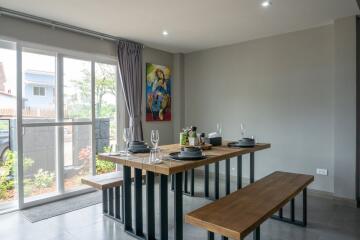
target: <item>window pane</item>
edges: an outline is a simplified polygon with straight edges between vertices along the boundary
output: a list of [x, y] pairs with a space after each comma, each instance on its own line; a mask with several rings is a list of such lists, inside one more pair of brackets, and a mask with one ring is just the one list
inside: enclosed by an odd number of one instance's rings
[[56, 183], [56, 173], [55, 169], [56, 157], [56, 127], [24, 127], [23, 140], [23, 153], [24, 189], [25, 201], [27, 202], [44, 197], [44, 195], [57, 192]]
[[80, 60], [68, 58], [64, 58], [64, 116], [65, 120], [76, 121], [87, 121], [91, 120], [91, 62], [87, 61]]
[[[107, 64], [95, 63], [95, 111], [96, 118], [95, 122], [96, 130], [96, 149], [97, 153], [105, 152], [109, 150], [109, 146], [116, 143], [117, 139], [116, 138], [116, 77], [117, 79], [116, 70], [116, 66]], [[97, 173], [99, 174], [116, 170], [115, 169], [115, 165], [108, 162], [97, 160]]]
[[55, 96], [56, 88], [56, 73], [55, 68], [56, 64], [56, 60], [55, 56], [47, 55], [34, 52], [37, 50], [27, 50], [22, 53], [23, 61], [23, 79], [22, 83], [23, 95], [23, 115], [24, 123], [30, 123], [34, 121], [39, 122], [39, 119], [47, 121], [50, 120], [55, 120], [56, 116], [56, 100]]
[[0, 210], [10, 207], [15, 203], [16, 195], [16, 179], [15, 171], [17, 162], [16, 147], [17, 143], [16, 138], [16, 85], [17, 76], [16, 75], [16, 57], [15, 44], [7, 41], [0, 41]]
[[64, 126], [64, 180], [65, 190], [72, 190], [78, 188], [81, 184], [81, 178], [88, 175], [91, 175], [91, 158], [92, 160], [91, 141], [92, 138], [91, 133], [91, 125], [80, 125], [76, 126]]

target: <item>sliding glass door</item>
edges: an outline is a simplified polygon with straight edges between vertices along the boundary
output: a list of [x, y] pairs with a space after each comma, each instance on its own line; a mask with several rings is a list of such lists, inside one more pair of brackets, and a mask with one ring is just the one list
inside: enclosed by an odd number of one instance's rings
[[109, 151], [111, 145], [117, 144], [119, 132], [118, 128], [120, 116], [118, 109], [122, 109], [118, 94], [119, 90], [117, 84], [118, 75], [115, 61], [109, 60], [98, 60], [90, 55], [72, 54], [67, 51], [52, 50], [48, 48], [26, 46], [0, 40], [0, 191], [0, 207], [16, 202], [22, 208], [58, 199], [65, 195], [69, 195], [89, 190], [81, 184], [81, 177], [94, 174], [115, 171], [115, 165], [104, 162], [96, 161], [96, 154], [105, 151]]

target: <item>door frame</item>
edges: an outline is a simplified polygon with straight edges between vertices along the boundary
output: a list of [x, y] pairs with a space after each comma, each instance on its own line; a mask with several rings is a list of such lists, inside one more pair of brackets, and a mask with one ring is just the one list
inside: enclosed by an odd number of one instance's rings
[[[360, 208], [360, 16], [356, 16], [356, 197], [357, 207]], [[360, 2], [359, 0], [357, 1]]]

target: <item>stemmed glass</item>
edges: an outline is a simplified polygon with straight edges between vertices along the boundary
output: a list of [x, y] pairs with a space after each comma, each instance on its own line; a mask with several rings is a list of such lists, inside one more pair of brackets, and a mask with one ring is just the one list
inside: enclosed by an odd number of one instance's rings
[[220, 123], [217, 123], [217, 132], [220, 137], [222, 136], [222, 127]]
[[123, 135], [123, 140], [125, 143], [125, 151], [124, 156], [130, 156], [129, 152], [128, 151], [128, 147], [131, 137], [131, 132], [130, 128], [124, 128]]
[[241, 137], [244, 138], [245, 138], [246, 130], [243, 123], [240, 124], [240, 129]]
[[159, 134], [158, 130], [152, 130], [151, 133], [151, 141], [153, 145], [153, 148], [156, 150], [158, 148], [159, 138]]

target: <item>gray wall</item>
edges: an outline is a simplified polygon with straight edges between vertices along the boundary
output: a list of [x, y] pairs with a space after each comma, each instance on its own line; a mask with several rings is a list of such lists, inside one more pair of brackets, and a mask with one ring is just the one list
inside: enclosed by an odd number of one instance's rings
[[335, 159], [334, 166], [335, 170], [334, 175], [334, 188], [337, 196], [350, 198], [354, 199], [355, 197], [356, 155], [356, 18], [346, 18], [335, 21], [335, 93], [334, 91], [335, 99], [335, 126], [334, 130], [335, 136]]
[[[354, 60], [348, 51], [355, 53], [352, 32], [356, 30], [352, 25], [352, 18], [336, 22], [336, 27], [332, 25], [261, 39], [243, 43], [191, 53], [185, 55], [185, 124], [201, 126], [201, 131], [209, 132], [215, 130], [217, 121], [222, 123], [225, 139], [238, 139], [240, 135], [240, 123], [244, 122], [249, 135], [254, 135], [259, 142], [272, 142], [272, 148], [256, 154], [256, 179], [278, 170], [305, 173], [316, 175], [316, 168], [326, 168], [329, 172], [328, 176], [316, 176], [311, 188], [333, 193], [339, 196], [354, 199], [354, 174], [355, 168], [351, 169], [355, 161], [354, 155], [355, 151], [353, 133], [346, 138], [351, 131], [355, 134], [355, 107], [355, 88], [353, 76], [349, 73]], [[338, 92], [336, 88], [343, 77], [340, 72], [335, 75], [335, 64], [343, 63], [347, 73], [345, 85]], [[248, 177], [248, 161], [245, 161], [244, 176]], [[340, 54], [344, 54], [343, 59], [335, 60]], [[341, 38], [335, 38], [335, 34], [345, 35]], [[348, 117], [352, 119], [341, 123], [339, 122]], [[343, 143], [335, 148], [335, 141]], [[342, 101], [345, 105], [340, 107]], [[343, 186], [341, 191], [338, 187]]]

